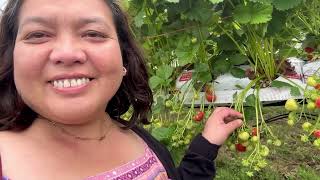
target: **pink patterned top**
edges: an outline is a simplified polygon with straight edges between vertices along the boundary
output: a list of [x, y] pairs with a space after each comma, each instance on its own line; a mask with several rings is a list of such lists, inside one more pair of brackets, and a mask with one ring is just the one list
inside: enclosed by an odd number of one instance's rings
[[144, 155], [135, 160], [129, 162], [119, 167], [109, 171], [93, 176], [87, 178], [84, 180], [168, 180], [167, 174], [165, 169], [153, 151], [146, 145]]
[[[138, 158], [112, 170], [93, 176], [83, 179], [86, 180], [169, 180], [165, 169], [160, 161], [157, 157], [155, 153], [146, 145], [145, 146], [145, 152], [143, 156]], [[11, 180], [7, 177], [2, 177], [2, 180]]]

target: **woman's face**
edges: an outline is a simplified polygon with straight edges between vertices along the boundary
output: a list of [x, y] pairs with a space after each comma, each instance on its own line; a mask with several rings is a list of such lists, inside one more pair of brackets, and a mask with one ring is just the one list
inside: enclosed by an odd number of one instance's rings
[[25, 0], [20, 10], [18, 26], [18, 32], [14, 52], [14, 78], [16, 87], [24, 102], [36, 112], [42, 116], [59, 122], [72, 124], [77, 123], [83, 123], [94, 118], [99, 118], [103, 117], [107, 104], [117, 91], [121, 83], [123, 75], [121, 53], [114, 24], [112, 18], [112, 14], [109, 8], [103, 0]]

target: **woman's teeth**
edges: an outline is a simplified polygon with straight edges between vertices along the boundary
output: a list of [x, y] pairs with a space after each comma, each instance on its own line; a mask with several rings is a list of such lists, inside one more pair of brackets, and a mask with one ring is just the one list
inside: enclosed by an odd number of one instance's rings
[[66, 88], [82, 86], [90, 82], [90, 79], [88, 78], [77, 78], [75, 79], [67, 79], [55, 80], [51, 82], [54, 87], [57, 88]]

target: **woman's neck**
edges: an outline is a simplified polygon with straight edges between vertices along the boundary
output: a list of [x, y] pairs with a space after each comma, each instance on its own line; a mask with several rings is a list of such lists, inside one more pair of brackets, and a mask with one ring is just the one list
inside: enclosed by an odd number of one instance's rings
[[97, 143], [103, 142], [103, 141], [109, 134], [112, 130], [115, 124], [111, 118], [106, 114], [95, 120], [91, 120], [84, 123], [74, 124], [68, 124], [61, 122], [56, 121], [43, 117], [38, 117], [27, 131], [32, 134], [37, 135], [35, 136], [47, 139], [55, 140], [64, 144], [67, 143], [73, 143], [77, 142], [77, 144], [82, 143], [86, 144], [90, 142]]

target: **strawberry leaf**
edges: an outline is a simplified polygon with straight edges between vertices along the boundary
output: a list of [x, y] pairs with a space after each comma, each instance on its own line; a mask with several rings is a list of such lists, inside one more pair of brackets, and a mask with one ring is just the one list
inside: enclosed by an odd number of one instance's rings
[[246, 76], [245, 75], [245, 71], [242, 69], [238, 67], [233, 67], [230, 71], [230, 72], [234, 77], [241, 78], [245, 78]]
[[134, 18], [134, 22], [135, 26], [139, 28], [142, 27], [143, 23], [144, 25], [144, 20], [145, 12], [143, 8], [140, 12], [139, 10], [139, 12]]
[[240, 23], [245, 24], [256, 24], [265, 23], [271, 20], [272, 16], [272, 13], [273, 9], [272, 5], [267, 4], [255, 3], [249, 3], [246, 5], [241, 4], [236, 7], [234, 13], [234, 19]]
[[256, 105], [256, 98], [254, 94], [250, 94], [252, 95], [247, 96], [245, 100], [245, 105], [248, 106], [255, 107]]
[[149, 83], [152, 89], [154, 89], [164, 82], [165, 81], [157, 76], [153, 76], [149, 79]]
[[161, 78], [165, 80], [166, 79], [170, 78], [171, 74], [172, 76], [173, 71], [173, 67], [172, 67], [168, 65], [162, 65], [162, 67], [161, 65], [157, 71], [156, 70], [156, 75]]
[[295, 7], [299, 5], [302, 1], [303, 0], [272, 0], [274, 1], [273, 3], [276, 9], [281, 10], [287, 10]]
[[244, 55], [240, 54], [233, 54], [233, 55], [229, 57], [229, 60], [232, 65], [241, 65], [246, 63], [247, 61], [248, 63], [248, 57]]
[[290, 88], [290, 94], [293, 96], [300, 96], [301, 94], [301, 93], [298, 87], [292, 85], [288, 83], [280, 81], [273, 81], [271, 84], [272, 87], [275, 87], [280, 88], [285, 87]]
[[174, 131], [174, 128], [173, 127], [169, 128], [165, 127], [161, 127], [153, 129], [151, 133], [153, 137], [154, 136], [158, 141], [163, 141], [161, 142], [168, 140], [170, 138], [171, 138], [172, 135]]

